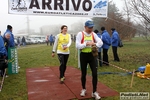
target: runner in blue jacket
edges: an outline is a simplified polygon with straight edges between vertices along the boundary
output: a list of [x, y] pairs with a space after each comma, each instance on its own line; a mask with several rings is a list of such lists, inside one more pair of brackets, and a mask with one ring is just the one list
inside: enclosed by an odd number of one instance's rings
[[5, 34], [8, 33], [11, 35], [9, 40], [8, 47], [15, 47], [14, 36], [12, 32], [12, 26], [11, 25], [7, 25], [7, 29], [6, 32], [5, 32], [3, 37], [5, 37]]
[[111, 40], [112, 48], [114, 59], [114, 61], [118, 61], [119, 63], [120, 60], [117, 53], [117, 49], [119, 40], [119, 36], [117, 30], [116, 32], [115, 28], [112, 28], [111, 31], [112, 31], [112, 35]]
[[102, 45], [103, 51], [103, 64], [106, 64], [104, 65], [109, 66], [108, 55], [108, 50], [111, 44], [111, 38], [109, 34], [105, 29], [105, 27], [101, 27], [102, 35], [103, 47]]

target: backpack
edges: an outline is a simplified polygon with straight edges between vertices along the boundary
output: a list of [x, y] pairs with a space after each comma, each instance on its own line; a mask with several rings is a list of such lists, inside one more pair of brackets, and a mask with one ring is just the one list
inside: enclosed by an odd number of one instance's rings
[[122, 41], [119, 36], [118, 34], [119, 41], [118, 42], [118, 47], [123, 47], [123, 45]]
[[123, 44], [121, 38], [120, 40], [119, 38], [118, 47], [123, 47]]

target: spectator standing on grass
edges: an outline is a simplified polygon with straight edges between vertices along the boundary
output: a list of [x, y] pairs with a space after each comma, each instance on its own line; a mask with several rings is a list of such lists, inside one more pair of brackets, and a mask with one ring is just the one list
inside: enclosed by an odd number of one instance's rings
[[8, 54], [9, 41], [10, 37], [11, 37], [10, 33], [6, 33], [5, 36], [4, 38], [3, 36], [4, 44], [4, 45], [6, 49]]
[[[13, 31], [13, 27], [11, 25], [7, 25], [7, 29], [3, 36], [4, 38], [7, 33], [11, 35], [10, 36], [8, 43], [8, 50], [10, 48], [14, 48], [15, 46], [14, 36], [12, 32]], [[18, 68], [20, 68], [19, 65]], [[7, 53], [8, 53], [8, 52], [7, 51]]]
[[17, 37], [17, 42], [19, 48], [21, 44], [20, 37]]
[[59, 70], [60, 72], [60, 83], [63, 83], [65, 79], [65, 75], [66, 67], [70, 52], [69, 49], [70, 46], [72, 41], [71, 40], [71, 35], [67, 33], [68, 27], [66, 25], [62, 25], [64, 26], [61, 26], [61, 33], [59, 33], [56, 37], [53, 48], [52, 53], [52, 57], [56, 56], [55, 55], [55, 52], [57, 48], [57, 52], [58, 58], [60, 62]]
[[118, 56], [117, 50], [119, 41], [119, 37], [118, 32], [114, 29], [116, 28], [112, 28], [111, 30], [112, 34], [111, 40], [112, 48], [114, 58], [114, 62], [115, 61], [119, 62], [120, 60]]
[[52, 46], [54, 42], [54, 39], [52, 33], [49, 38], [50, 46]]
[[26, 40], [24, 36], [22, 38], [22, 45], [25, 46], [26, 44]]
[[87, 64], [89, 64], [92, 72], [92, 84], [93, 86], [92, 97], [96, 97], [94, 98], [97, 100], [101, 98], [97, 92], [96, 93], [97, 89], [97, 80], [98, 82], [97, 73], [97, 67], [98, 69], [97, 62], [97, 57], [94, 56], [92, 52], [92, 46], [95, 46], [100, 47], [104, 44], [103, 43], [99, 37], [93, 32], [94, 23], [91, 21], [86, 21], [85, 24], [85, 30], [81, 32], [78, 33], [76, 37], [76, 48], [81, 50], [80, 56], [81, 70], [81, 77], [82, 89], [80, 95], [81, 96], [85, 96], [86, 94], [86, 80], [87, 68]]
[[101, 27], [102, 35], [103, 47], [102, 45], [103, 51], [103, 64], [107, 66], [109, 66], [108, 55], [108, 51], [111, 44], [111, 38], [109, 34], [105, 29], [105, 27]]
[[[8, 55], [8, 47], [10, 36], [11, 36], [10, 33], [6, 33], [5, 36], [4, 38], [3, 36], [4, 45], [7, 52]], [[6, 62], [5, 64], [2, 65], [4, 66], [2, 71], [4, 75], [5, 68], [7, 68], [8, 66], [8, 65]], [[8, 60], [8, 56], [7, 57], [6, 55], [5, 60]], [[5, 73], [6, 77], [8, 77], [7, 73], [6, 75]], [[1, 76], [3, 76], [2, 74]]]
[[8, 47], [15, 47], [14, 37], [13, 32], [12, 34], [13, 29], [11, 25], [7, 25], [7, 29], [6, 32], [5, 32], [3, 37], [5, 37], [5, 34], [8, 33], [10, 34], [10, 39], [9, 40]]
[[48, 47], [49, 41], [49, 35], [47, 35], [46, 38], [46, 43]]

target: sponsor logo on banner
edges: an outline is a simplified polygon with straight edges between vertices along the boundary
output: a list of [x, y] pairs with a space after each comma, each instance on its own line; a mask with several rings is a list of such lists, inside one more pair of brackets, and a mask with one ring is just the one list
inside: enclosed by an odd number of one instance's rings
[[80, 16], [87, 17], [107, 17], [108, 4], [108, 0], [9, 0], [9, 13], [12, 14], [17, 14], [40, 15], [57, 16]]
[[24, 0], [13, 0], [12, 4], [11, 5], [11, 10], [13, 11], [17, 10], [15, 11], [21, 12], [19, 11], [23, 12], [21, 11], [27, 11], [26, 1]]

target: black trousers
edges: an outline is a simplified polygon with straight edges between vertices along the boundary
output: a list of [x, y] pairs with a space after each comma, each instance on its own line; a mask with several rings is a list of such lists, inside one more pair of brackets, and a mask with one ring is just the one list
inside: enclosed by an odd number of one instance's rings
[[92, 77], [93, 91], [94, 93], [97, 89], [97, 80], [98, 82], [97, 75], [97, 60], [96, 62], [97, 58], [92, 55], [92, 53], [85, 53], [81, 52], [80, 55], [81, 70], [81, 76], [82, 88], [85, 89], [86, 89], [86, 80], [87, 68], [87, 64], [89, 64], [92, 72]]
[[60, 78], [63, 78], [65, 76], [66, 66], [69, 56], [69, 54], [58, 54], [58, 58], [60, 62], [60, 65], [59, 69], [60, 73]]
[[50, 46], [54, 45], [54, 42], [52, 41], [50, 41]]
[[[109, 65], [108, 56], [108, 49], [103, 49], [103, 62], [104, 60], [103, 64]], [[105, 62], [106, 62], [106, 63], [105, 64]]]
[[6, 67], [7, 69], [8, 64], [6, 63], [5, 62], [5, 58], [4, 60], [1, 56], [0, 59], [0, 76], [3, 77]]
[[50, 40], [50, 46], [54, 45], [53, 44], [52, 40], [51, 42]]
[[114, 61], [120, 61], [120, 60], [117, 53], [117, 47], [113, 46], [112, 47], [113, 54], [114, 58]]
[[49, 42], [47, 41], [46, 42], [48, 47]]
[[5, 68], [4, 68], [0, 70], [1, 75], [0, 76], [3, 77], [5, 70]]

